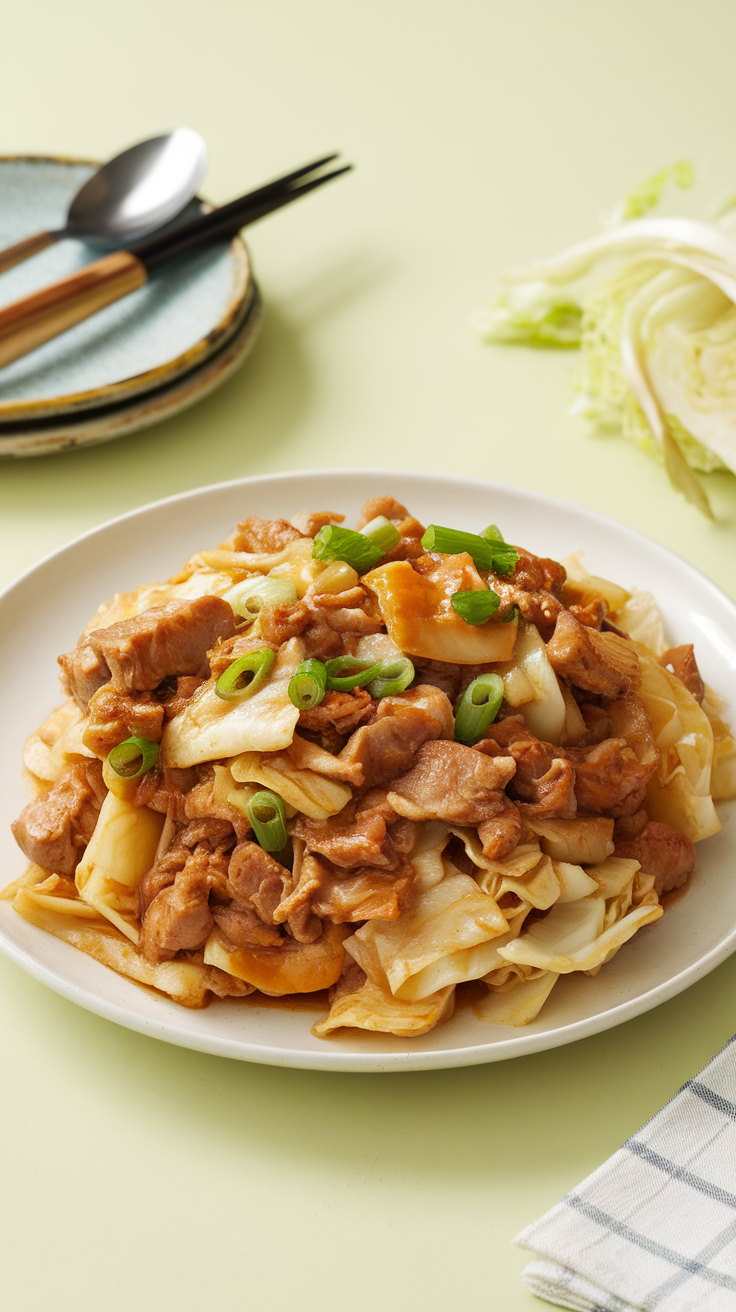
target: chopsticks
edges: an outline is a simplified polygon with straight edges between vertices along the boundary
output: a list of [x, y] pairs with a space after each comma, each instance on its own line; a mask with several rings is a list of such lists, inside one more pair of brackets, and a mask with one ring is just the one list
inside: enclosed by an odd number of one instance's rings
[[345, 165], [328, 173], [308, 178], [338, 157], [333, 153], [282, 176], [229, 203], [176, 228], [130, 247], [131, 252], [150, 270], [197, 244], [233, 236], [243, 227], [273, 212], [352, 169], [353, 165]]
[[72, 275], [0, 309], [0, 368], [31, 351], [145, 284], [151, 273], [167, 261], [200, 246], [233, 237], [238, 231], [351, 170], [349, 163], [326, 173], [320, 171], [337, 159], [337, 154], [331, 154], [291, 171], [216, 209], [138, 244], [122, 249], [91, 263]]

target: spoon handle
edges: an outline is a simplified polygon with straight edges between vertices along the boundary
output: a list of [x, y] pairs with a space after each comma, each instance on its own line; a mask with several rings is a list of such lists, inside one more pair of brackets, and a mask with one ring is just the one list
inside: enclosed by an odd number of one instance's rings
[[146, 267], [130, 252], [121, 249], [84, 267], [72, 275], [0, 309], [0, 368], [33, 350], [108, 305], [129, 294], [147, 282]]
[[0, 251], [0, 273], [20, 263], [55, 243], [59, 236], [59, 232], [47, 231], [40, 231]]

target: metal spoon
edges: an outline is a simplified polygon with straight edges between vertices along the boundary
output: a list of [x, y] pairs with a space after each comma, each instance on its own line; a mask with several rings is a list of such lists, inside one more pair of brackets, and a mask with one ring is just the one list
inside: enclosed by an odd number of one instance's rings
[[102, 166], [83, 185], [70, 204], [65, 226], [59, 230], [38, 232], [0, 252], [0, 273], [59, 241], [69, 237], [109, 243], [126, 243], [162, 226], [177, 215], [194, 196], [206, 172], [208, 161], [206, 144], [198, 133], [187, 128], [179, 128], [167, 134], [147, 140], [129, 148]]

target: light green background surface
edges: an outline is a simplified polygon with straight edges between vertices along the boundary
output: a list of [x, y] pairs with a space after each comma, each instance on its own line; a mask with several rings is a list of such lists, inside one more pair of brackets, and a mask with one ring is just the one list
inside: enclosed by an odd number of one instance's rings
[[[82, 530], [148, 500], [224, 478], [293, 468], [378, 465], [471, 473], [549, 492], [634, 525], [686, 557], [736, 592], [736, 478], [717, 474], [706, 480], [719, 520], [709, 525], [670, 491], [660, 469], [618, 438], [594, 439], [565, 412], [571, 356], [482, 349], [468, 330], [469, 317], [493, 294], [499, 270], [587, 235], [628, 186], [674, 158], [694, 157], [712, 199], [736, 188], [736, 9], [730, 0], [514, 0], [370, 0], [208, 0], [130, 0], [123, 10], [99, 0], [38, 1], [4, 14], [0, 150], [106, 156], [131, 141], [183, 122], [203, 132], [213, 156], [205, 193], [220, 201], [335, 145], [359, 164], [354, 176], [252, 230], [249, 240], [267, 307], [262, 339], [240, 374], [197, 408], [153, 430], [83, 452], [0, 466], [0, 574], [5, 582]], [[1, 958], [3, 1160], [0, 1287], [10, 1312], [118, 1312], [223, 1307], [315, 1310], [489, 1308], [509, 1312], [541, 1306], [519, 1284], [524, 1257], [508, 1240], [607, 1156], [728, 1038], [736, 1026], [734, 959], [682, 996], [618, 1029], [554, 1052], [467, 1071], [360, 1077], [260, 1068], [178, 1050], [108, 1024], [55, 996]]]

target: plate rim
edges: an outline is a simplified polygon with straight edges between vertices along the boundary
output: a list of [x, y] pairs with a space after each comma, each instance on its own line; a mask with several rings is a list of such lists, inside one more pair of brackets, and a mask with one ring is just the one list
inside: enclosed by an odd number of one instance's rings
[[[62, 976], [19, 945], [7, 940], [0, 922], [0, 951], [34, 978], [58, 994], [89, 1011], [132, 1030], [192, 1050], [266, 1065], [368, 1074], [455, 1068], [506, 1060], [556, 1048], [605, 1031], [638, 1016], [671, 999], [702, 978], [736, 952], [736, 923], [728, 935], [703, 956], [670, 978], [606, 1010], [547, 1031], [525, 1033], [522, 1027], [514, 1029], [508, 1039], [456, 1048], [381, 1053], [346, 1051], [325, 1043], [324, 1050], [312, 1051], [228, 1037], [219, 1033], [190, 1035], [162, 1020], [139, 1015]], [[82, 543], [137, 516], [217, 492], [300, 479], [316, 482], [326, 476], [354, 478], [406, 478], [437, 488], [438, 483], [480, 487], [498, 495], [522, 496], [558, 513], [571, 510], [589, 522], [622, 532], [632, 543], [645, 542], [663, 562], [674, 559], [696, 583], [712, 592], [736, 616], [736, 602], [721, 586], [686, 559], [644, 533], [585, 506], [531, 489], [441, 472], [392, 469], [335, 467], [287, 471], [220, 481], [160, 498], [125, 512], [87, 530], [42, 557], [0, 591], [0, 605], [46, 565]]]
[[245, 361], [256, 343], [263, 321], [263, 306], [258, 287], [254, 281], [254, 293], [245, 315], [234, 331], [217, 350], [192, 369], [149, 392], [134, 395], [118, 403], [114, 410], [90, 410], [50, 419], [29, 432], [8, 425], [5, 432], [0, 425], [0, 461], [42, 457], [118, 439], [174, 417], [204, 399], [232, 376]]
[[[26, 419], [68, 415], [108, 403], [125, 396], [133, 397], [174, 381], [209, 358], [237, 331], [247, 314], [247, 301], [253, 282], [253, 268], [249, 250], [239, 233], [228, 244], [233, 277], [233, 284], [225, 311], [215, 325], [202, 337], [184, 351], [162, 364], [111, 383], [79, 392], [61, 393], [54, 397], [9, 401], [0, 400], [0, 437], [3, 426]], [[71, 167], [82, 166], [100, 168], [101, 161], [84, 157], [24, 153], [20, 154], [0, 154], [0, 163], [57, 164]]]

